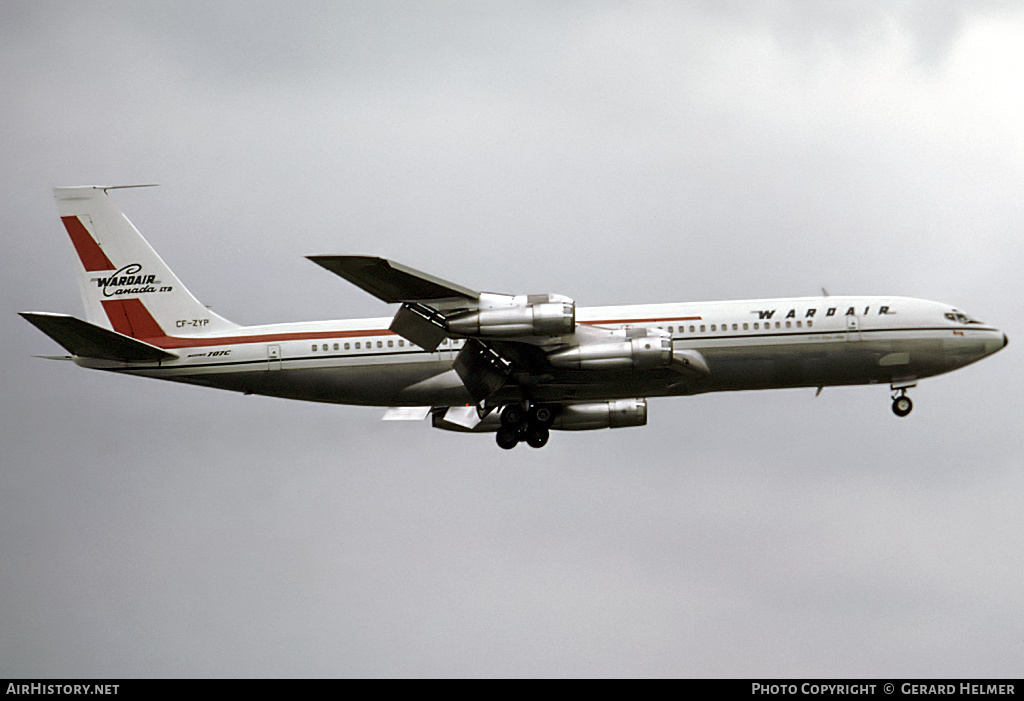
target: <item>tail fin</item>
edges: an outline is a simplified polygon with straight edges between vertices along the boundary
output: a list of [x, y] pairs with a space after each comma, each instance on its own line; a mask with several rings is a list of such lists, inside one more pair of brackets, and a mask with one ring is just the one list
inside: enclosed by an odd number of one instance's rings
[[193, 296], [111, 200], [105, 188], [97, 187], [54, 188], [60, 216], [77, 254], [80, 288], [88, 321], [128, 336], [146, 338], [236, 329], [237, 325], [210, 311]]

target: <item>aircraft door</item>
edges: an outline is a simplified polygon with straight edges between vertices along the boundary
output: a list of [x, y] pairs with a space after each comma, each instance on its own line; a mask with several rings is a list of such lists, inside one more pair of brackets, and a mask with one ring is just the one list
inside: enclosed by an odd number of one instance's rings
[[438, 347], [435, 353], [439, 359], [448, 362], [453, 361], [456, 354], [457, 353], [456, 346], [457, 345], [461, 348], [461, 342], [458, 344], [452, 339], [446, 337]]
[[861, 338], [859, 317], [855, 314], [849, 314], [845, 316], [846, 332], [846, 341], [859, 341]]
[[281, 369], [281, 349], [279, 345], [268, 345], [267, 348], [268, 370], [277, 370]]

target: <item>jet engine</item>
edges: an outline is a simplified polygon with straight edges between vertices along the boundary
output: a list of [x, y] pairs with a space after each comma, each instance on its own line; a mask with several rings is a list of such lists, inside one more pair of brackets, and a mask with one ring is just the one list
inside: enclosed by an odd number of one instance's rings
[[571, 299], [558, 295], [532, 295], [518, 298], [524, 302], [513, 306], [504, 306], [468, 311], [449, 316], [445, 321], [449, 332], [458, 336], [479, 337], [555, 336], [574, 333], [575, 327], [575, 304]]
[[[549, 427], [554, 430], [593, 430], [598, 429], [643, 426], [647, 423], [647, 399], [623, 399], [610, 401], [582, 402], [549, 407], [553, 410], [554, 416]], [[500, 410], [495, 410], [480, 418], [474, 409], [459, 407], [437, 407], [432, 410], [432, 424], [434, 428], [451, 431], [480, 433], [497, 431], [501, 427]], [[465, 420], [471, 413], [476, 415], [471, 422]]]
[[624, 399], [612, 401], [564, 404], [550, 428], [558, 430], [591, 430], [595, 429], [643, 426], [647, 424], [647, 399]]
[[554, 367], [577, 370], [610, 370], [627, 369], [644, 370], [665, 367], [671, 363], [673, 358], [673, 346], [670, 338], [658, 336], [648, 336], [619, 341], [585, 344], [554, 352], [548, 355], [548, 359]]

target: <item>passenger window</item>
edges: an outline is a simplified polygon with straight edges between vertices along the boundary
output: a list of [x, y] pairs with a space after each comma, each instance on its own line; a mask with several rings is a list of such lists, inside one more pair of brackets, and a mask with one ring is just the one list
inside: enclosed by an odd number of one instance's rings
[[776, 323], [775, 321], [775, 328], [777, 329], [781, 328], [781, 323], [777, 321]]
[[759, 324], [760, 323], [756, 322], [752, 325], [755, 330], [759, 330]]
[[695, 326], [693, 325], [692, 324], [689, 328], [690, 333], [694, 333], [695, 331]]
[[317, 351], [318, 347], [316, 344], [313, 344], [312, 347], [312, 351], [315, 352]]
[[404, 347], [404, 340], [399, 340], [398, 343], [399, 347]]
[[743, 323], [743, 329], [744, 331], [749, 330], [749, 324], [747, 323]]
[[346, 342], [344, 345], [344, 349], [347, 350], [351, 349], [350, 348], [350, 343]]
[[796, 323], [797, 327], [800, 328], [802, 327], [802, 321], [798, 320]]
[[792, 322], [788, 321], [786, 321], [786, 328], [792, 328]]
[[361, 347], [361, 346], [360, 342], [355, 342], [355, 349], [360, 349]]
[[337, 351], [341, 348], [340, 347], [338, 343], [334, 343], [333, 346], [333, 350]]
[[328, 344], [323, 344], [322, 346], [322, 350], [325, 351], [329, 350], [328, 349]]
[[702, 333], [705, 332], [706, 328], [706, 326], [704, 325], [700, 325], [700, 330]]
[[738, 330], [738, 324], [734, 323], [732, 326], [732, 328], [734, 331]]
[[808, 319], [807, 322], [807, 326], [809, 327], [813, 326], [813, 320]]
[[711, 326], [711, 331], [714, 332], [717, 330], [716, 326], [717, 325], [713, 324]]

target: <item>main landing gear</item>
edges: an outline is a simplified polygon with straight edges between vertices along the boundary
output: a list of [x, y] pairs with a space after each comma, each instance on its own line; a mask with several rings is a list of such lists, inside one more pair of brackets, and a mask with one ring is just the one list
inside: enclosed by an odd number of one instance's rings
[[899, 417], [905, 417], [911, 413], [913, 406], [912, 401], [906, 395], [906, 388], [901, 388], [897, 390], [894, 390], [892, 408], [893, 413]]
[[508, 450], [514, 448], [520, 441], [524, 441], [533, 448], [541, 448], [548, 442], [550, 427], [554, 420], [554, 413], [549, 407], [542, 405], [530, 405], [528, 409], [519, 404], [509, 404], [500, 413], [501, 426], [497, 432], [496, 439], [498, 445], [502, 448]]

